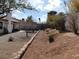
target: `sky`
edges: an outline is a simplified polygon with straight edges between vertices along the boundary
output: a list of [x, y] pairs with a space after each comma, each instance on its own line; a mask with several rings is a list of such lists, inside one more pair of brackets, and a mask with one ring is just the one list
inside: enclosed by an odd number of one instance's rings
[[[35, 22], [39, 22], [38, 18], [40, 18], [41, 19], [41, 22], [46, 22], [47, 21], [47, 12], [49, 12], [49, 11], [66, 12], [66, 8], [63, 2], [64, 0], [28, 0], [28, 2], [30, 2], [31, 5], [33, 6], [34, 8], [36, 8], [38, 11], [34, 11], [34, 10], [27, 10], [27, 9], [24, 9], [24, 11], [21, 11], [21, 10], [15, 10], [12, 12], [12, 16], [19, 19], [25, 18], [26, 19], [28, 16], [32, 15], [33, 19]], [[66, 1], [66, 0], [65, 1]]]

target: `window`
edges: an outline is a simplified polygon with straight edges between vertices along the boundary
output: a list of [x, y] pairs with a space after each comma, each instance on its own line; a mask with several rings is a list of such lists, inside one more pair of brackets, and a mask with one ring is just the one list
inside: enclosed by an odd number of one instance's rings
[[1, 21], [0, 23], [0, 29], [4, 28], [3, 27], [3, 23]]

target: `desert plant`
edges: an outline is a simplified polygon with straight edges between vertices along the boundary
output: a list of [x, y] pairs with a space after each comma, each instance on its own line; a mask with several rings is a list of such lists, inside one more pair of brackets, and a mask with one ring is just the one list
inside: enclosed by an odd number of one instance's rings
[[51, 28], [48, 28], [45, 30], [47, 34], [49, 33], [50, 29]]
[[51, 33], [48, 37], [48, 39], [50, 43], [54, 42], [54, 38], [52, 34]]
[[60, 12], [62, 13], [57, 14], [59, 15], [54, 15], [48, 14], [48, 18], [47, 22], [50, 26], [51, 27], [58, 30], [64, 31], [65, 29], [65, 23], [64, 16], [65, 18], [64, 13]]
[[13, 39], [13, 37], [9, 37], [8, 42], [13, 42], [14, 37]]

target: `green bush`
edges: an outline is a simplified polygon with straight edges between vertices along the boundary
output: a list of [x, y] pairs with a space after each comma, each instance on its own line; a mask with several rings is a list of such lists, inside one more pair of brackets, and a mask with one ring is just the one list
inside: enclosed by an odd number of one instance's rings
[[58, 15], [51, 15], [53, 16], [48, 16], [48, 24], [49, 24], [51, 28], [56, 29], [61, 31], [65, 31], [65, 23], [64, 16]]

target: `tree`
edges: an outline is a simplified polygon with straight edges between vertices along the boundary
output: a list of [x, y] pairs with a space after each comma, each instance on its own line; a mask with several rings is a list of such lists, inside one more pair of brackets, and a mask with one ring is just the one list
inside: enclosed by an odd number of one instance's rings
[[28, 16], [26, 21], [28, 22], [32, 22], [30, 23], [34, 22], [32, 16]]
[[73, 30], [75, 34], [79, 34], [77, 32], [78, 28], [77, 30], [77, 24], [76, 23], [77, 17], [74, 15], [70, 16], [72, 17], [72, 22]]
[[23, 9], [21, 10], [26, 9], [38, 11], [34, 8], [33, 8], [29, 2], [26, 1], [28, 0], [19, 0], [19, 2], [16, 2], [16, 0], [0, 0], [0, 12], [1, 10], [3, 14], [4, 12], [6, 12], [4, 13], [9, 12], [15, 9]]
[[75, 14], [71, 14], [68, 16], [69, 18], [68, 17], [66, 22], [70, 23], [69, 24], [68, 28], [69, 26], [71, 30], [72, 31], [76, 34], [79, 34], [77, 33], [78, 29], [77, 19], [78, 21], [77, 17], [79, 17]]
[[14, 9], [19, 9], [23, 10], [24, 9], [35, 10], [35, 8], [34, 8], [29, 4], [31, 3], [25, 2], [23, 1], [25, 0], [19, 0], [18, 4], [16, 1], [17, 0], [0, 0], [0, 8], [1, 14], [2, 14], [6, 13], [7, 17], [7, 20], [9, 20], [8, 23], [8, 30], [9, 30], [8, 32], [10, 33], [12, 31], [10, 30], [9, 29], [11, 29], [11, 19], [10, 21], [11, 17], [11, 11], [16, 10]]
[[74, 13], [75, 12], [79, 11], [79, 0], [70, 0], [69, 7], [70, 5], [70, 11]]
[[53, 28], [64, 31], [65, 29], [65, 23], [64, 18], [64, 14], [62, 12], [57, 15], [54, 15], [48, 14], [48, 18], [47, 20], [48, 24], [52, 27], [50, 28]]
[[58, 15], [64, 16], [65, 15], [64, 12], [60, 12]]
[[39, 19], [39, 23], [42, 21], [40, 20], [42, 19], [38, 18]]
[[47, 13], [51, 15], [56, 15], [58, 13], [55, 11], [51, 11]]

